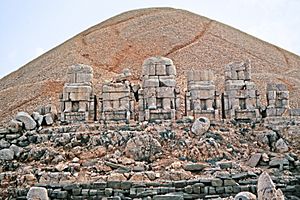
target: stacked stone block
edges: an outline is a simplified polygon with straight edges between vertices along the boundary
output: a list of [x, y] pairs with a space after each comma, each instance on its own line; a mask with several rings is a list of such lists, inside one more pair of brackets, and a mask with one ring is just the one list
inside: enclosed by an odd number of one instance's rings
[[89, 66], [81, 64], [75, 64], [77, 65], [70, 66], [67, 72], [67, 81], [64, 86], [63, 92], [60, 96], [60, 120], [64, 122], [93, 121], [95, 113], [94, 108], [94, 99], [92, 83], [93, 75], [93, 69]]
[[268, 102], [266, 113], [268, 117], [287, 116], [289, 108], [289, 92], [285, 84], [271, 84], [271, 83], [267, 85], [267, 104]]
[[139, 93], [139, 121], [164, 120], [174, 120], [179, 109], [179, 90], [176, 86], [176, 69], [171, 59], [166, 58], [162, 57], [152, 57], [145, 60], [143, 64], [142, 75], [142, 86], [138, 93]]
[[220, 104], [221, 104], [220, 100], [219, 95], [216, 90], [214, 83], [214, 75], [212, 70], [206, 70], [200, 71], [196, 70], [192, 70], [188, 72], [187, 83], [188, 88], [186, 93], [186, 97], [185, 101], [186, 105], [186, 116], [193, 116], [196, 118], [203, 116], [208, 118], [212, 120], [216, 120], [220, 119], [219, 110], [220, 112]]
[[[115, 200], [124, 199], [151, 199], [155, 200], [198, 199], [213, 199], [228, 198], [229, 196], [233, 196], [240, 192], [250, 192], [256, 194], [257, 192], [257, 185], [258, 179], [250, 175], [243, 173], [244, 174], [228, 175], [232, 177], [221, 177], [173, 181], [157, 182], [145, 182], [145, 183], [126, 181], [102, 181], [87, 183], [46, 184], [36, 184], [36, 187], [42, 187], [47, 189], [48, 196], [52, 199], [117, 199]], [[298, 186], [296, 181], [285, 180], [278, 178], [274, 180], [276, 187], [281, 189], [286, 197], [295, 196], [299, 196]], [[26, 198], [26, 195], [29, 189], [23, 189], [17, 188], [14, 197], [21, 199]]]
[[104, 83], [102, 89], [102, 95], [99, 102], [100, 110], [100, 120], [104, 122], [115, 121], [122, 121], [128, 123], [132, 119], [134, 119], [134, 95], [132, 91], [131, 92], [131, 87], [130, 82], [125, 79], [126, 75], [124, 74], [117, 77], [123, 77], [122, 79], [118, 78], [114, 81]]
[[251, 66], [249, 61], [244, 62], [234, 62], [229, 64], [225, 66], [225, 90], [223, 98], [224, 98], [224, 110], [225, 118], [230, 119], [244, 120], [260, 118], [260, 114], [259, 109], [260, 105], [259, 100], [259, 92], [257, 91], [255, 83], [251, 81]]

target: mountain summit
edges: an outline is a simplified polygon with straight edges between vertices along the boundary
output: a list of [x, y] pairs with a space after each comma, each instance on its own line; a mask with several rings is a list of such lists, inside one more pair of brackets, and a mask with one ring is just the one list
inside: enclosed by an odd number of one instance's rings
[[[141, 74], [141, 66], [145, 58], [157, 55], [167, 57], [173, 60], [179, 74], [177, 80], [182, 89], [186, 88], [186, 75], [188, 70], [210, 68], [216, 72], [216, 85], [221, 91], [224, 85], [224, 66], [233, 61], [243, 61], [248, 59], [251, 61], [253, 78], [262, 94], [265, 94], [267, 82], [282, 82], [288, 86], [290, 93], [290, 103], [293, 108], [300, 104], [300, 100], [297, 96], [300, 91], [300, 57], [282, 49], [224, 24], [184, 10], [169, 8], [149, 8], [126, 12], [111, 18], [84, 31], [25, 65], [16, 71], [6, 76], [0, 80], [0, 122], [8, 121], [10, 116], [14, 115], [17, 111], [25, 110], [29, 111], [34, 109], [39, 105], [51, 103], [58, 105], [58, 95], [62, 90], [67, 67], [74, 64], [80, 63], [92, 66], [94, 71], [94, 78], [93, 82], [96, 94], [100, 94], [100, 87], [103, 81], [113, 77], [125, 68], [129, 68], [133, 75], [133, 81], [138, 80]], [[263, 102], [266, 96], [262, 95]]]

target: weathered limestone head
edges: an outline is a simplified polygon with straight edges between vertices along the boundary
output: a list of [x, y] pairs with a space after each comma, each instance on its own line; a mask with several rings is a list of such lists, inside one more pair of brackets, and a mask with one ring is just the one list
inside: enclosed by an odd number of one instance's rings
[[92, 67], [88, 66], [89, 65], [80, 64], [76, 64], [69, 67], [67, 73], [67, 83], [91, 83], [93, 79], [93, 71]]
[[142, 76], [148, 75], [157, 76], [167, 76], [172, 75], [176, 76], [176, 70], [175, 65], [174, 65], [172, 60], [168, 58], [164, 57], [151, 57], [147, 59], [146, 59], [143, 64]]
[[245, 60], [247, 61], [241, 62], [234, 62], [230, 63], [225, 66], [225, 80], [241, 80], [250, 81], [251, 79], [251, 64], [249, 59]]

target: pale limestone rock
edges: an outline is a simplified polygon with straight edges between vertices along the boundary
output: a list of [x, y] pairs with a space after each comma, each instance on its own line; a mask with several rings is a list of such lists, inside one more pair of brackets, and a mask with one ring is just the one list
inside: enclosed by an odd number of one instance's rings
[[45, 116], [45, 120], [46, 124], [50, 126], [51, 125], [55, 122], [54, 121], [53, 117], [51, 113], [47, 113]]
[[275, 143], [275, 150], [280, 153], [283, 153], [288, 152], [289, 148], [285, 141], [281, 138]]
[[154, 138], [150, 135], [140, 135], [134, 137], [128, 141], [125, 150], [125, 155], [128, 157], [133, 159], [137, 161], [152, 161], [155, 159], [155, 155], [161, 152], [162, 150], [161, 144]]
[[252, 193], [248, 192], [242, 192], [238, 193], [235, 197], [234, 200], [256, 200], [256, 195]]
[[14, 144], [13, 144], [8, 148], [13, 151], [15, 156], [18, 158], [24, 150], [23, 148], [18, 146]]
[[37, 122], [38, 126], [41, 126], [43, 122], [44, 117], [42, 116], [44, 115], [42, 115], [37, 112], [33, 112], [32, 115], [33, 119]]
[[112, 173], [107, 177], [107, 181], [127, 181], [127, 179], [123, 174], [119, 173]]
[[37, 123], [35, 121], [28, 113], [24, 112], [21, 112], [17, 113], [17, 114], [15, 119], [23, 123], [26, 130], [32, 130], [36, 128]]
[[31, 187], [28, 192], [27, 195], [27, 199], [30, 200], [49, 200], [48, 194], [46, 188], [40, 187]]
[[259, 177], [257, 186], [258, 200], [284, 200], [284, 196], [279, 188], [277, 191], [275, 185], [273, 182], [271, 178], [267, 172], [263, 172]]
[[22, 130], [23, 123], [14, 119], [13, 119], [9, 122], [8, 126], [8, 130], [11, 132], [16, 133]]
[[260, 153], [255, 153], [255, 155], [254, 153], [246, 163], [246, 165], [250, 166], [251, 167], [256, 167], [258, 164], [262, 156], [262, 154]]
[[196, 119], [193, 124], [191, 128], [191, 132], [196, 135], [198, 136], [203, 134], [208, 131], [208, 130], [210, 126], [210, 120], [208, 118], [204, 117], [200, 117]]
[[0, 151], [0, 160], [9, 161], [14, 159], [14, 151], [10, 149], [3, 149], [1, 150]]

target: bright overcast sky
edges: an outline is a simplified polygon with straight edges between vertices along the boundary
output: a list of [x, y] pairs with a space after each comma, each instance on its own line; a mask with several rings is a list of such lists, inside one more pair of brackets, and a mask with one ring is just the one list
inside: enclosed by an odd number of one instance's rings
[[0, 6], [0, 78], [24, 65], [33, 59], [63, 42], [82, 31], [102, 21], [122, 12], [134, 9], [149, 7], [171, 7], [185, 9], [229, 25], [297, 54], [300, 55], [300, 0], [110, 0], [106, 1], [94, 0], [6, 0], [2, 0]]

